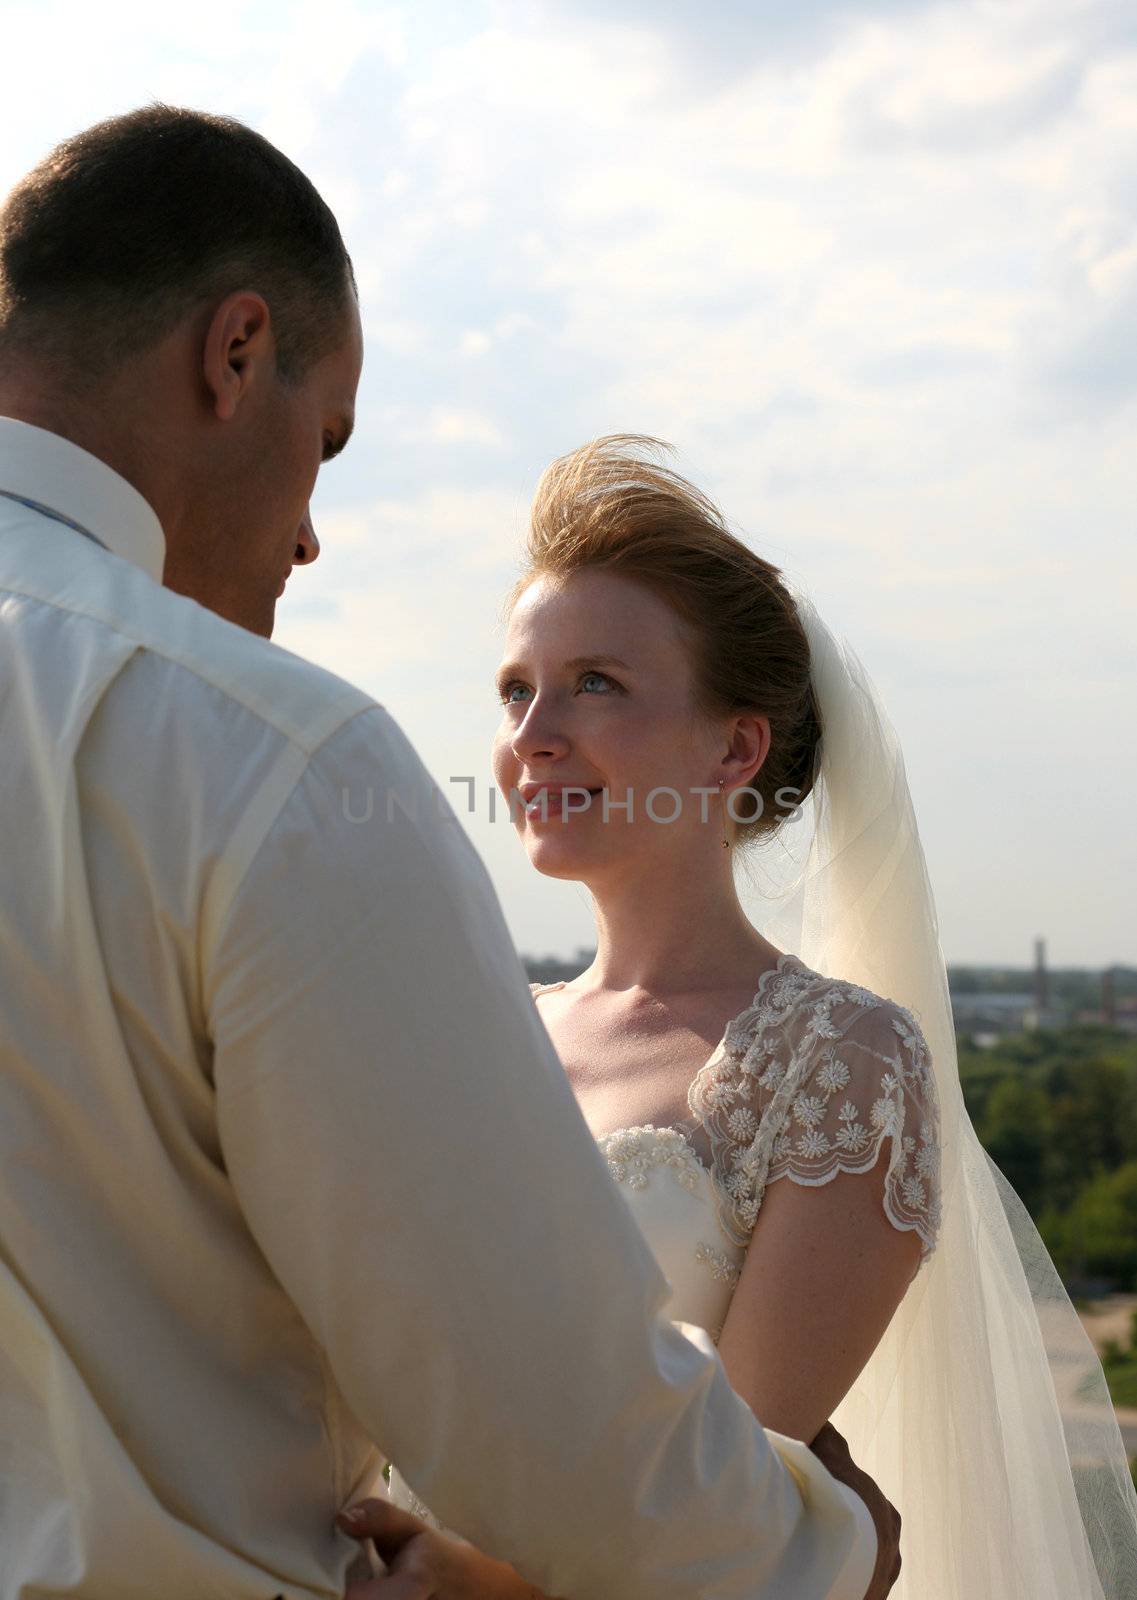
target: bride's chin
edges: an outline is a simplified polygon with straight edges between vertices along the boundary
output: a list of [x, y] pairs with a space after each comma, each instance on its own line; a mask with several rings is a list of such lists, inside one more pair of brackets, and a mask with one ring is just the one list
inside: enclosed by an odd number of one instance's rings
[[567, 852], [549, 847], [541, 841], [535, 844], [526, 846], [526, 852], [531, 866], [538, 871], [550, 876], [568, 876], [581, 866], [578, 852]]
[[568, 841], [548, 837], [532, 836], [523, 842], [531, 866], [543, 875], [578, 880], [584, 877], [593, 858], [586, 852]]

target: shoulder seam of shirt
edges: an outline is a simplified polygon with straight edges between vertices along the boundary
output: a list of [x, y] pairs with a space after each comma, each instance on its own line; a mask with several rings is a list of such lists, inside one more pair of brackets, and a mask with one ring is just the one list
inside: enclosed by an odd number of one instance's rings
[[[292, 652], [284, 653], [314, 673], [323, 675], [339, 687], [340, 693], [328, 696], [329, 702], [304, 732], [284, 725], [276, 709], [259, 698], [216, 679], [204, 664], [147, 635], [143, 636], [121, 619], [114, 619], [38, 591], [34, 586], [21, 584], [17, 589], [6, 583], [0, 592], [22, 597], [94, 623], [134, 644], [136, 653], [147, 653], [188, 673], [202, 683], [259, 719], [290, 744], [313, 755], [330, 735], [362, 711], [385, 708], [364, 690]], [[352, 697], [363, 704], [345, 704]], [[224, 619], [211, 614], [216, 622], [225, 623]]]

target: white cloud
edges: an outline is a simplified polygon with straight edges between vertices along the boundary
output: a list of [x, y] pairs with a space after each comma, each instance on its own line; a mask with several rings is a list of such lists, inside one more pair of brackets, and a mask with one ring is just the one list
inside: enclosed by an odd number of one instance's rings
[[[506, 442], [502, 430], [492, 418], [476, 412], [436, 406], [431, 412], [426, 427], [426, 437], [439, 443], [452, 444], [477, 444], [500, 450]], [[408, 436], [416, 437], [412, 430]]]
[[[807, 0], [792, 8], [726, 3], [711, 27], [687, 5], [633, 0], [615, 10], [597, 0], [482, 0], [463, 8], [332, 0], [320, 9], [205, 0], [190, 15], [111, 2], [99, 10], [51, 3], [6, 18], [6, 43], [17, 62], [0, 113], [0, 182], [13, 179], [70, 128], [158, 95], [235, 112], [269, 132], [321, 183], [341, 214], [361, 285], [368, 352], [355, 442], [318, 490], [322, 561], [294, 577], [281, 611], [281, 641], [311, 653], [391, 703], [440, 779], [484, 759], [497, 711], [488, 695], [498, 605], [512, 577], [528, 493], [549, 458], [602, 431], [648, 430], [681, 446], [679, 466], [708, 488], [762, 550], [805, 581], [879, 675], [906, 743], [950, 956], [1011, 958], [1050, 915], [1054, 959], [1137, 959], [1129, 911], [1109, 903], [1137, 762], [1120, 730], [1131, 713], [1134, 578], [1132, 432], [1137, 375], [1137, 27], [1114, 0], [949, 1]], [[522, 944], [566, 950], [590, 937], [584, 892], [532, 879], [509, 836], [470, 819]], [[1093, 771], [1093, 829], [1048, 781], [1080, 784]]]

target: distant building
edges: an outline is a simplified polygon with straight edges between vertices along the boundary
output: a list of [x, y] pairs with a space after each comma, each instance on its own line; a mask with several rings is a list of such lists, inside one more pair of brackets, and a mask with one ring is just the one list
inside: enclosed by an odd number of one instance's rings
[[1102, 973], [1100, 1009], [1083, 1009], [1077, 1012], [1075, 1020], [1080, 1023], [1101, 1025], [1128, 1033], [1137, 1035], [1137, 997], [1131, 995], [1119, 997], [1116, 992], [1116, 977], [1114, 969], [1107, 969]]
[[952, 995], [951, 1002], [956, 1030], [974, 1035], [978, 1044], [993, 1042], [1005, 1034], [1027, 1031], [1039, 1025], [1039, 1014], [1035, 995], [1031, 993], [978, 992]]
[[1003, 969], [964, 969], [965, 988], [950, 991], [956, 1032], [969, 1034], [979, 1048], [991, 1048], [1005, 1035], [1064, 1026], [1068, 1019], [1068, 1006], [1062, 1001], [1047, 965], [1045, 940], [1040, 937], [1034, 941], [1034, 969], [1014, 974], [1019, 984], [1025, 976], [1033, 985], [1029, 991], [1021, 987], [1013, 991], [984, 987], [981, 975], [985, 972], [996, 978], [1003, 975]]

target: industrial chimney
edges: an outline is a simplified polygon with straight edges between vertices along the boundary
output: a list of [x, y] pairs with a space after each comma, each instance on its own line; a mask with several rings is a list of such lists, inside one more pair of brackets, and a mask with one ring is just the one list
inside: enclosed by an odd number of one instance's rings
[[1048, 977], [1046, 965], [1046, 947], [1044, 938], [1036, 938], [1035, 944], [1034, 1000], [1036, 1009], [1040, 1014], [1048, 1010]]

